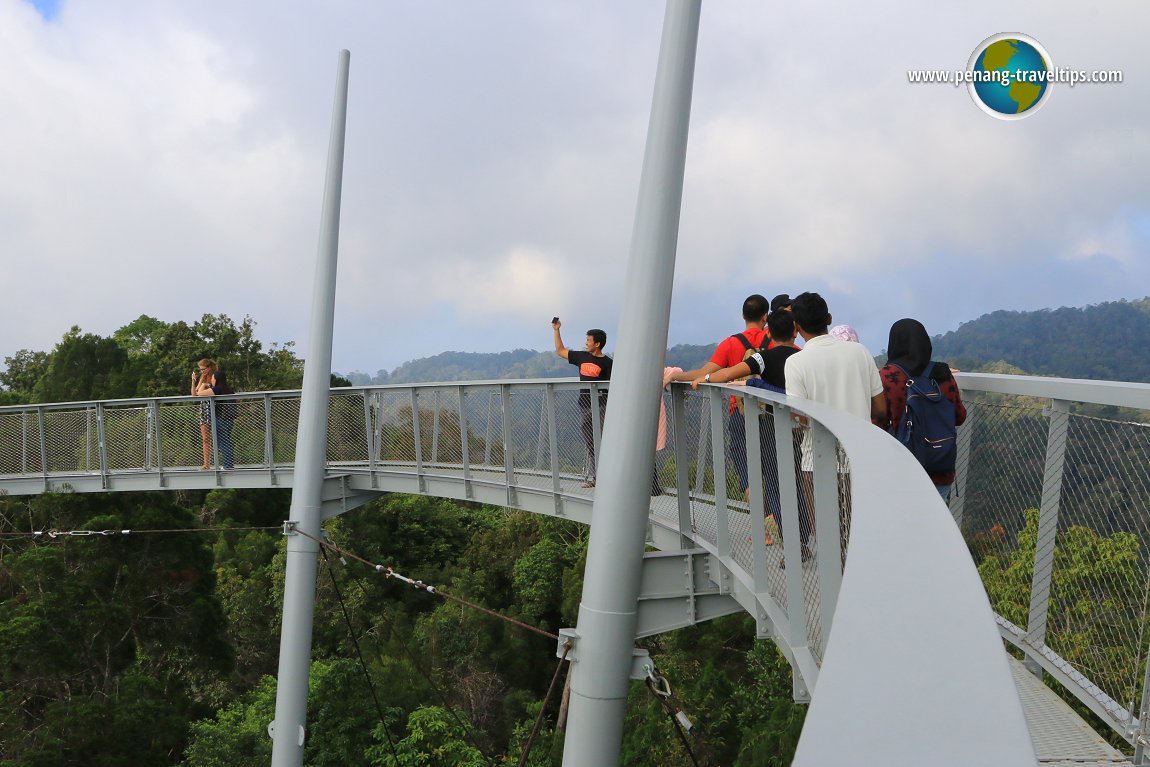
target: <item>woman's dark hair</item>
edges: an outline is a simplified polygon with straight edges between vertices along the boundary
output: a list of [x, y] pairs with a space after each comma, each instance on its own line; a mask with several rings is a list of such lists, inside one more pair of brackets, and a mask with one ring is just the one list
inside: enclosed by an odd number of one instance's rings
[[219, 394], [236, 394], [235, 389], [231, 387], [228, 381], [226, 373], [222, 370], [217, 369], [214, 375], [215, 386], [219, 389]]

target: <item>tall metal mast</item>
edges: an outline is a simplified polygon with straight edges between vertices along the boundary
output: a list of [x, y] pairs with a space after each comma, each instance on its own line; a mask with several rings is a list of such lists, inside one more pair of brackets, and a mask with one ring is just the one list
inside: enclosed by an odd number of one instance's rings
[[[320, 535], [323, 484], [325, 467], [338, 244], [350, 53], [342, 49], [339, 55], [335, 104], [333, 111], [325, 185], [297, 439], [293, 490], [289, 516], [297, 529], [317, 539]], [[271, 767], [298, 767], [302, 766], [313, 622], [318, 545], [311, 538], [289, 534], [288, 543], [272, 755]]]
[[701, 0], [668, 0], [633, 232], [608, 410], [602, 441], [584, 585], [576, 632], [570, 709], [563, 761], [564, 767], [602, 767], [618, 763], [636, 627], [641, 568], [650, 503], [649, 496], [672, 291]]

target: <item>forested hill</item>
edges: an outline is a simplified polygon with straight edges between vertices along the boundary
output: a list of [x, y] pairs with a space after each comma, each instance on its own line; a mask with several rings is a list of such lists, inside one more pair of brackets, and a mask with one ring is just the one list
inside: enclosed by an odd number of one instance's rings
[[[379, 384], [402, 384], [424, 382], [525, 379], [575, 376], [578, 372], [552, 351], [543, 352], [521, 349], [496, 353], [446, 352], [430, 357], [409, 361], [391, 371], [381, 370], [374, 376], [356, 372], [344, 375], [356, 385]], [[698, 367], [709, 358], [714, 345], [677, 345], [668, 351], [667, 364], [688, 369]]]
[[980, 370], [996, 362], [1004, 362], [1029, 374], [1075, 378], [1137, 382], [1150, 382], [1150, 298], [1140, 300], [1107, 302], [1082, 308], [1063, 308], [1025, 312], [998, 311], [962, 324], [958, 329], [934, 338], [935, 357], [952, 361], [965, 370]]
[[[1110, 302], [1079, 308], [1061, 308], [1025, 312], [1001, 310], [962, 324], [958, 329], [934, 338], [935, 358], [944, 359], [967, 371], [1012, 369], [1038, 375], [1150, 383], [1150, 297], [1139, 300]], [[345, 376], [357, 384], [398, 384], [438, 381], [517, 379], [572, 376], [576, 372], [553, 353], [521, 349], [509, 352], [493, 353], [448, 352], [407, 362], [390, 372], [382, 369], [373, 377], [359, 372]], [[667, 364], [688, 369], [697, 368], [709, 358], [715, 344], [693, 345], [682, 344], [668, 350]]]

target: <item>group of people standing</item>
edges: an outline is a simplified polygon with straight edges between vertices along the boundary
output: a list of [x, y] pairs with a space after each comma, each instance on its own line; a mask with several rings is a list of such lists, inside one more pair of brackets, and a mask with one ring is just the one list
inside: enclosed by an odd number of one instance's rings
[[[675, 381], [690, 382], [694, 388], [701, 383], [743, 383], [825, 404], [864, 419], [893, 434], [907, 410], [907, 386], [926, 373], [954, 408], [955, 426], [962, 424], [967, 414], [950, 367], [944, 362], [931, 361], [932, 343], [923, 323], [911, 318], [900, 319], [891, 326], [887, 347], [888, 363], [880, 369], [853, 329], [845, 325], [832, 327], [832, 317], [825, 299], [815, 292], [805, 292], [792, 299], [784, 293], [769, 301], [759, 293], [747, 297], [742, 306], [743, 330], [723, 340], [706, 363], [694, 370], [667, 369], [663, 384]], [[571, 351], [562, 345], [557, 318], [553, 323], [557, 353], [579, 367], [581, 380], [609, 380], [612, 360], [603, 353], [606, 337], [601, 330], [588, 331], [586, 352]], [[804, 555], [812, 524], [813, 492], [813, 451], [809, 430], [799, 429], [794, 433], [799, 450], [800, 524]], [[742, 398], [731, 396], [728, 408], [728, 448], [743, 494], [747, 493], [748, 478]], [[778, 520], [779, 510], [777, 453], [772, 428], [760, 429], [768, 514]], [[953, 469], [928, 472], [941, 497], [946, 501], [955, 477]], [[842, 466], [839, 477], [840, 506], [844, 508], [844, 526], [849, 523], [849, 473]], [[591, 422], [590, 396], [584, 393], [584, 435], [590, 460], [594, 466], [594, 440], [587, 427]], [[801, 348], [795, 343], [798, 336], [805, 342]]]
[[[232, 432], [236, 411], [236, 403], [216, 403], [210, 399], [199, 403], [199, 418], [203, 457], [202, 470], [210, 470], [212, 462], [212, 425], [214, 413], [216, 443], [218, 447], [220, 462], [224, 469], [234, 468]], [[198, 361], [196, 369], [191, 373], [191, 395], [210, 398], [221, 395], [234, 394], [235, 390], [229, 385], [225, 371], [220, 370], [215, 360], [207, 358]]]

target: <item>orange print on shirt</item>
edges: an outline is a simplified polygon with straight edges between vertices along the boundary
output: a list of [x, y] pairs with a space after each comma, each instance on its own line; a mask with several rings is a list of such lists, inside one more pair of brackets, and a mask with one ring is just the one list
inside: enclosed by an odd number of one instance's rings
[[585, 362], [580, 365], [579, 371], [581, 375], [591, 378], [596, 378], [602, 373], [602, 368], [597, 364], [589, 362]]

